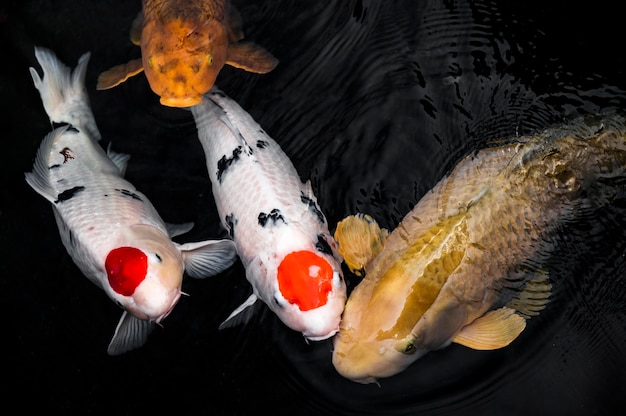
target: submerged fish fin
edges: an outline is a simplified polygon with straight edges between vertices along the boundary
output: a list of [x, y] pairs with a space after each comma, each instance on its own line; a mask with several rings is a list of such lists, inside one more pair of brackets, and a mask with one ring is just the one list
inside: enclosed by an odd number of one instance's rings
[[133, 44], [140, 47], [141, 41], [141, 35], [142, 33], [144, 20], [142, 11], [139, 12], [133, 21], [131, 26], [130, 35], [130, 39]]
[[34, 68], [29, 69], [35, 88], [39, 91], [44, 108], [51, 122], [56, 123], [66, 123], [86, 130], [93, 140], [99, 141], [101, 137], [90, 106], [84, 82], [90, 55], [89, 51], [80, 57], [77, 65], [74, 70], [63, 64], [51, 50], [40, 47], [35, 47], [35, 56], [43, 71], [42, 78]]
[[235, 243], [229, 239], [224, 239], [220, 240], [210, 240], [201, 242], [187, 243], [178, 246], [182, 253], [186, 273], [193, 278], [204, 278], [210, 276], [216, 275], [227, 269], [234, 264], [238, 257]]
[[258, 300], [257, 296], [253, 293], [220, 324], [218, 328], [220, 330], [233, 327], [240, 324], [246, 324], [250, 319], [254, 313], [254, 310], [253, 306], [256, 302]]
[[478, 350], [490, 350], [502, 348], [508, 345], [519, 336], [526, 326], [526, 319], [516, 313], [514, 309], [504, 307], [489, 312], [474, 321], [470, 324], [462, 328], [460, 332], [454, 337], [452, 341], [470, 348]]
[[194, 227], [194, 223], [192, 222], [185, 222], [187, 223], [177, 224], [166, 223], [166, 228], [170, 237], [175, 237], [181, 235], [182, 235], [188, 232]]
[[49, 133], [41, 143], [38, 149], [32, 171], [25, 174], [26, 182], [40, 195], [52, 203], [57, 199], [57, 195], [50, 181], [49, 172], [49, 168], [47, 165], [48, 155], [55, 141], [58, 139], [68, 130], [69, 126], [66, 125], [58, 128]]
[[229, 5], [228, 16], [229, 38], [229, 42], [233, 43], [239, 41], [244, 38], [242, 19], [240, 14], [238, 10], [232, 5]]
[[383, 248], [388, 231], [380, 228], [376, 221], [369, 215], [360, 213], [347, 217], [338, 223], [334, 234], [334, 238], [338, 245], [338, 252], [344, 258], [344, 262], [353, 273], [360, 276], [364, 274], [364, 270], [368, 263], [378, 255]]
[[112, 356], [116, 356], [138, 348], [145, 344], [150, 334], [155, 329], [155, 324], [149, 321], [139, 319], [126, 311], [125, 310], [116, 328], [115, 332], [106, 352]]
[[226, 60], [226, 64], [230, 65], [236, 68], [242, 69], [246, 71], [260, 74], [264, 74], [270, 72], [277, 66], [279, 61], [269, 52], [265, 49], [253, 43], [247, 42], [241, 42], [228, 45], [228, 52]]
[[101, 73], [98, 78], [96, 88], [98, 90], [104, 90], [112, 88], [126, 81], [127, 79], [140, 73], [144, 70], [141, 59], [135, 59], [123, 64], [118, 65], [113, 67], [108, 70]]
[[120, 172], [120, 174], [123, 178], [125, 175], [126, 169], [131, 156], [128, 154], [116, 152], [111, 149], [111, 144], [109, 143], [107, 150], [107, 155], [116, 166]]
[[535, 272], [535, 276], [526, 283], [526, 287], [517, 296], [507, 303], [507, 307], [517, 310], [517, 312], [527, 319], [531, 317], [536, 316], [545, 308], [550, 299], [552, 286], [549, 280], [548, 272], [544, 269], [540, 269]]

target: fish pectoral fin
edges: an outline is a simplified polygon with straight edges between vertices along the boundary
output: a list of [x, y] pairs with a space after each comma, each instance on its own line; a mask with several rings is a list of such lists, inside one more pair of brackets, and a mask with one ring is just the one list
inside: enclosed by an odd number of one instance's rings
[[165, 223], [168, 234], [171, 238], [181, 235], [182, 235], [190, 231], [194, 226], [194, 222], [185, 222], [187, 223], [177, 224]]
[[363, 275], [365, 266], [378, 255], [383, 248], [385, 240], [388, 234], [386, 230], [380, 228], [377, 223], [371, 216], [364, 214], [357, 214], [347, 217], [338, 223], [334, 234], [334, 238], [338, 245], [338, 252], [344, 259], [344, 261], [353, 274], [359, 275]]
[[258, 299], [256, 295], [253, 293], [220, 324], [218, 328], [220, 330], [233, 327], [237, 325], [244, 324], [248, 323], [250, 319], [254, 313], [254, 305]]
[[519, 336], [526, 326], [526, 320], [515, 312], [515, 310], [507, 307], [503, 307], [489, 312], [474, 321], [470, 324], [462, 328], [460, 332], [453, 338], [453, 342], [457, 343], [476, 350], [490, 350], [502, 348], [508, 345]]
[[107, 150], [107, 155], [116, 166], [120, 172], [120, 174], [123, 178], [125, 175], [126, 169], [131, 156], [128, 154], [116, 152], [111, 149], [111, 143], [109, 143]]
[[123, 64], [115, 66], [101, 73], [98, 78], [96, 88], [98, 90], [104, 90], [112, 88], [126, 81], [127, 79], [140, 73], [144, 70], [141, 59], [135, 59]]
[[236, 246], [233, 240], [226, 239], [220, 240], [210, 240], [201, 242], [187, 243], [178, 246], [182, 254], [185, 267], [185, 273], [194, 278], [204, 278], [219, 274], [234, 264], [238, 257]]
[[240, 14], [238, 10], [234, 6], [230, 5], [229, 7], [228, 14], [229, 40], [231, 43], [239, 41], [244, 38], [242, 19]]
[[264, 74], [270, 72], [277, 66], [279, 61], [267, 50], [253, 43], [247, 42], [240, 42], [228, 45], [227, 58], [225, 63], [236, 68], [242, 69], [246, 71], [260, 74]]
[[115, 332], [106, 352], [112, 356], [117, 356], [142, 346], [146, 343], [148, 337], [155, 327], [155, 323], [145, 320], [139, 319], [126, 311], [125, 310], [116, 328]]
[[525, 288], [514, 298], [509, 301], [506, 306], [517, 310], [520, 314], [526, 318], [537, 316], [546, 306], [550, 299], [552, 286], [549, 280], [549, 276], [547, 271], [543, 269], [539, 269], [535, 273], [534, 277], [527, 282]]
[[144, 20], [143, 12], [139, 10], [139, 12], [133, 21], [131, 26], [130, 35], [131, 42], [136, 46], [140, 46]]

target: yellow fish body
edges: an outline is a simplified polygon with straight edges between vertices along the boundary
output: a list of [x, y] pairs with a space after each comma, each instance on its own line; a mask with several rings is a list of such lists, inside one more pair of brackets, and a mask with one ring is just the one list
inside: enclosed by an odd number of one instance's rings
[[241, 20], [237, 11], [226, 0], [143, 0], [142, 10], [133, 23], [130, 40], [141, 47], [141, 58], [114, 67], [99, 75], [97, 89], [102, 90], [111, 88], [120, 84], [130, 77], [144, 71], [151, 88], [160, 98], [161, 104], [173, 107], [187, 107], [201, 103], [201, 96], [213, 86], [222, 67], [226, 64], [251, 72], [263, 74], [272, 71], [278, 63], [277, 59], [262, 47], [249, 42], [242, 42]]
[[574, 218], [579, 208], [595, 197], [601, 199], [617, 189], [606, 184], [616, 177], [623, 177], [626, 172], [626, 123], [621, 116], [612, 116], [603, 119], [579, 120], [561, 129], [550, 129], [538, 136], [518, 138], [515, 143], [481, 150], [467, 157], [429, 193], [424, 196], [392, 233], [386, 236], [371, 217], [364, 215], [349, 216], [338, 224], [335, 237], [347, 265], [355, 272], [365, 272], [365, 277], [348, 297], [339, 332], [334, 339], [333, 365], [341, 375], [356, 382], [368, 383], [399, 373], [429, 351], [440, 349], [454, 342], [476, 349], [487, 350], [505, 347], [525, 329], [526, 319], [539, 313], [548, 302], [551, 286], [538, 257], [549, 248], [548, 236], [564, 220]]

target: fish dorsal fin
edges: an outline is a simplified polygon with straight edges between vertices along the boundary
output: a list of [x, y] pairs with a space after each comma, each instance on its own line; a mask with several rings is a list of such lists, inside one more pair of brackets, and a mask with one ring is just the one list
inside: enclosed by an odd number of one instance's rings
[[125, 310], [116, 328], [115, 332], [106, 352], [112, 356], [116, 356], [138, 348], [144, 345], [155, 326], [153, 322], [139, 319], [126, 311]]
[[218, 329], [221, 330], [226, 328], [230, 328], [240, 324], [246, 324], [254, 314], [254, 305], [259, 298], [253, 293], [220, 324]]
[[526, 326], [526, 320], [521, 316], [515, 313], [514, 309], [505, 307], [488, 312], [468, 325], [462, 328], [460, 332], [453, 338], [453, 342], [457, 343], [476, 350], [492, 350], [501, 348], [508, 345], [519, 336]]
[[122, 83], [131, 77], [140, 73], [144, 70], [142, 60], [140, 59], [135, 59], [123, 64], [118, 65], [113, 67], [108, 70], [101, 73], [98, 78], [96, 88], [98, 90], [104, 90], [112, 88]]
[[140, 11], [135, 18], [132, 23], [130, 33], [130, 39], [133, 44], [140, 47], [141, 41], [141, 36], [143, 28], [144, 19], [142, 10]]
[[194, 278], [204, 278], [218, 274], [225, 270], [234, 264], [237, 258], [237, 253], [236, 246], [233, 240], [226, 239], [220, 240], [209, 240], [201, 242], [187, 243], [178, 246], [182, 254], [185, 267], [185, 273]]
[[517, 296], [507, 303], [507, 307], [517, 310], [523, 317], [528, 318], [538, 315], [546, 306], [550, 299], [551, 293], [551, 284], [549, 280], [548, 272], [544, 269], [540, 269], [535, 272], [535, 276], [527, 282], [525, 288]]
[[181, 235], [182, 235], [188, 232], [194, 227], [194, 223], [192, 222], [186, 222], [188, 223], [177, 224], [165, 223], [168, 234], [171, 238]]
[[123, 178], [125, 175], [126, 169], [131, 156], [129, 154], [121, 153], [116, 152], [111, 149], [111, 144], [109, 143], [107, 150], [107, 155], [116, 166], [120, 172], [120, 174]]
[[365, 266], [383, 249], [384, 241], [388, 235], [388, 231], [380, 228], [375, 220], [369, 215], [360, 213], [347, 217], [338, 223], [334, 236], [335, 240], [338, 245], [338, 252], [344, 259], [344, 261], [350, 270], [357, 275], [363, 275]]
[[277, 66], [279, 61], [269, 52], [265, 49], [253, 43], [247, 42], [241, 42], [237, 43], [229, 44], [226, 64], [253, 73], [264, 74], [270, 72]]

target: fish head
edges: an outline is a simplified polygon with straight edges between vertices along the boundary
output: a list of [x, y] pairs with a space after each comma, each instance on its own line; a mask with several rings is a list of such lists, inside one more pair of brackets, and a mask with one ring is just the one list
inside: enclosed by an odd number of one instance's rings
[[[105, 288], [111, 298], [137, 318], [159, 323], [169, 315], [180, 298], [184, 267], [182, 256], [178, 250], [167, 236], [155, 230], [148, 230], [148, 234], [140, 237], [127, 239], [124, 245], [117, 246], [108, 252], [105, 261], [105, 266], [108, 284]], [[151, 227], [139, 226], [146, 229]], [[147, 230], [138, 230], [142, 232]]]
[[226, 61], [229, 42], [227, 29], [220, 20], [212, 19], [184, 19], [179, 17], [174, 19], [164, 20], [151, 19], [146, 21], [142, 32], [141, 41], [142, 58], [145, 74], [153, 92], [159, 96], [161, 104], [172, 107], [189, 107], [200, 103], [202, 96], [213, 86], [218, 75]]
[[[292, 251], [283, 256], [266, 256], [266, 262], [258, 258], [260, 268], [267, 279], [260, 279], [257, 289], [261, 297], [282, 322], [292, 329], [300, 332], [308, 339], [314, 341], [324, 340], [333, 336], [339, 329], [339, 325], [346, 299], [346, 288], [339, 262], [332, 256], [314, 249]], [[248, 268], [248, 272], [255, 273], [254, 268]]]

